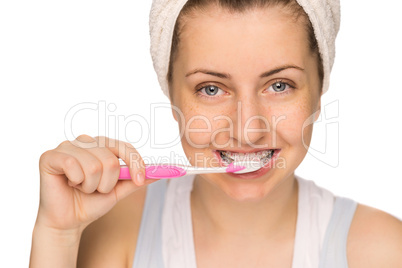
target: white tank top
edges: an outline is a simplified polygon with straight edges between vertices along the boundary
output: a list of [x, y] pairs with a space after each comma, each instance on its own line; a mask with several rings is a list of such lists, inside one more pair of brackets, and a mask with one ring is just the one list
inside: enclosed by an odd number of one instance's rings
[[[196, 268], [196, 261], [193, 237], [192, 222], [190, 200], [190, 194], [193, 186], [194, 176], [186, 176], [181, 178], [173, 179], [167, 184], [165, 179], [152, 184], [148, 188], [133, 267], [138, 268]], [[331, 192], [318, 186], [313, 182], [296, 177], [299, 185], [298, 210], [292, 268], [329, 267], [343, 268], [347, 267], [346, 250], [346, 241], [348, 232], [356, 207], [357, 203], [347, 198], [335, 197]]]

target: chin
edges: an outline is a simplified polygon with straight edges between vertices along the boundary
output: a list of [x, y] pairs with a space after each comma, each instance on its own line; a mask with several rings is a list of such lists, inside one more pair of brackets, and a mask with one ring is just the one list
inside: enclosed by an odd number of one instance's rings
[[240, 180], [238, 181], [223, 181], [222, 183], [218, 183], [217, 187], [227, 195], [231, 199], [235, 201], [242, 202], [256, 202], [260, 201], [264, 199], [269, 195], [273, 188], [267, 185], [267, 181], [263, 182], [264, 181], [248, 181]]
[[229, 175], [230, 174], [222, 174], [220, 178], [208, 178], [209, 182], [213, 184], [221, 192], [222, 192], [233, 201], [244, 202], [258, 202], [263, 200], [270, 196], [275, 192], [275, 197], [273, 198], [278, 198], [281, 194], [278, 188], [284, 183], [291, 182], [287, 180], [293, 177], [294, 173], [286, 170], [277, 170], [273, 169], [263, 176], [256, 179], [250, 180], [239, 179]]

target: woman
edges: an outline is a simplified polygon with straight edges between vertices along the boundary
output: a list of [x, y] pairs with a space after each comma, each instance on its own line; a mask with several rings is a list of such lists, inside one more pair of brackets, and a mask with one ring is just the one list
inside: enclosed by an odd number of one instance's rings
[[[144, 179], [144, 165], [136, 150], [131, 145], [101, 137], [81, 136], [72, 142], [67, 141], [42, 155], [40, 163], [41, 177], [41, 201], [34, 232], [31, 259], [31, 267], [74, 267], [77, 261], [80, 267], [401, 267], [402, 225], [399, 220], [385, 213], [347, 199], [340, 198], [308, 181], [295, 177], [294, 172], [306, 154], [312, 133], [312, 123], [318, 116], [320, 109], [320, 96], [327, 90], [334, 53], [334, 43], [339, 24], [338, 1], [332, 1], [203, 1], [189, 0], [178, 3], [173, 1], [155, 1], [151, 13], [151, 50], [159, 82], [171, 101], [173, 114], [183, 135], [183, 149], [192, 165], [216, 166], [225, 165], [234, 160], [259, 157], [265, 165], [261, 170], [248, 174], [207, 174], [160, 181]], [[133, 181], [118, 181], [119, 169], [118, 157], [128, 163]], [[167, 51], [164, 45], [167, 41], [173, 45]]]

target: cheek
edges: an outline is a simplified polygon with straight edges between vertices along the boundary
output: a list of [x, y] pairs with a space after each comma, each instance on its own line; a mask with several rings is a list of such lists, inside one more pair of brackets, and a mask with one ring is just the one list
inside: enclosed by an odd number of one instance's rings
[[212, 127], [211, 122], [209, 118], [203, 115], [188, 115], [186, 118], [186, 125], [182, 133], [184, 133], [184, 138], [188, 144], [195, 148], [202, 148], [208, 146], [210, 139], [212, 131]]
[[214, 134], [220, 129], [225, 127], [225, 120], [218, 120], [223, 114], [227, 114], [227, 109], [223, 107], [219, 109], [209, 107], [205, 107], [198, 105], [194, 105], [186, 104], [182, 106], [181, 111], [183, 115], [183, 121], [179, 124], [181, 133], [183, 133], [183, 142], [185, 142], [188, 147], [195, 149], [205, 148], [209, 146], [214, 141], [212, 140], [216, 138]]
[[311, 139], [314, 120], [314, 115], [315, 111], [311, 102], [301, 100], [294, 103], [290, 105], [285, 106], [279, 110], [276, 111], [274, 117], [277, 118], [276, 122], [273, 122], [273, 131], [275, 131], [279, 139], [283, 139], [287, 143], [293, 146], [303, 147], [307, 148], [310, 144]]

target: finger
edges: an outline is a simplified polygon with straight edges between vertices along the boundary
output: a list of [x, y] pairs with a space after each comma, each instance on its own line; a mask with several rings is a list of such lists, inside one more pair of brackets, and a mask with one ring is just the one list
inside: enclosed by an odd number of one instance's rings
[[68, 150], [68, 153], [75, 157], [80, 163], [84, 173], [85, 177], [83, 181], [79, 187], [75, 187], [86, 193], [93, 193], [97, 189], [101, 179], [103, 168], [102, 163], [97, 157], [92, 154], [89, 150], [97, 147], [93, 147], [85, 149], [80, 147], [76, 144], [92, 144], [97, 141], [89, 136], [85, 135], [81, 135], [67, 147], [62, 150]]
[[95, 137], [99, 145], [107, 148], [116, 156], [122, 159], [126, 164], [129, 168], [130, 175], [133, 181], [139, 186], [144, 185], [145, 177], [145, 164], [142, 158], [138, 152], [131, 144], [124, 142], [112, 139], [105, 137]]
[[75, 185], [79, 184], [83, 182], [85, 176], [82, 168], [78, 160], [74, 157], [66, 153], [60, 152], [53, 150], [49, 150], [42, 154], [40, 158], [39, 164], [41, 172], [44, 172], [51, 175], [65, 175], [69, 181], [70, 185]]
[[101, 176], [100, 181], [97, 187], [97, 191], [101, 193], [108, 193], [113, 190], [118, 180], [120, 171], [120, 163], [117, 157], [107, 148], [95, 147], [96, 148], [87, 149], [90, 153], [100, 161], [102, 165], [102, 172]]
[[153, 179], [147, 179], [142, 186], [139, 186], [135, 184], [131, 181], [126, 180], [122, 180], [118, 181], [114, 189], [115, 189], [115, 192], [117, 201], [119, 201], [126, 197], [132, 193], [140, 188], [145, 187], [145, 186], [155, 182], [159, 180]]

